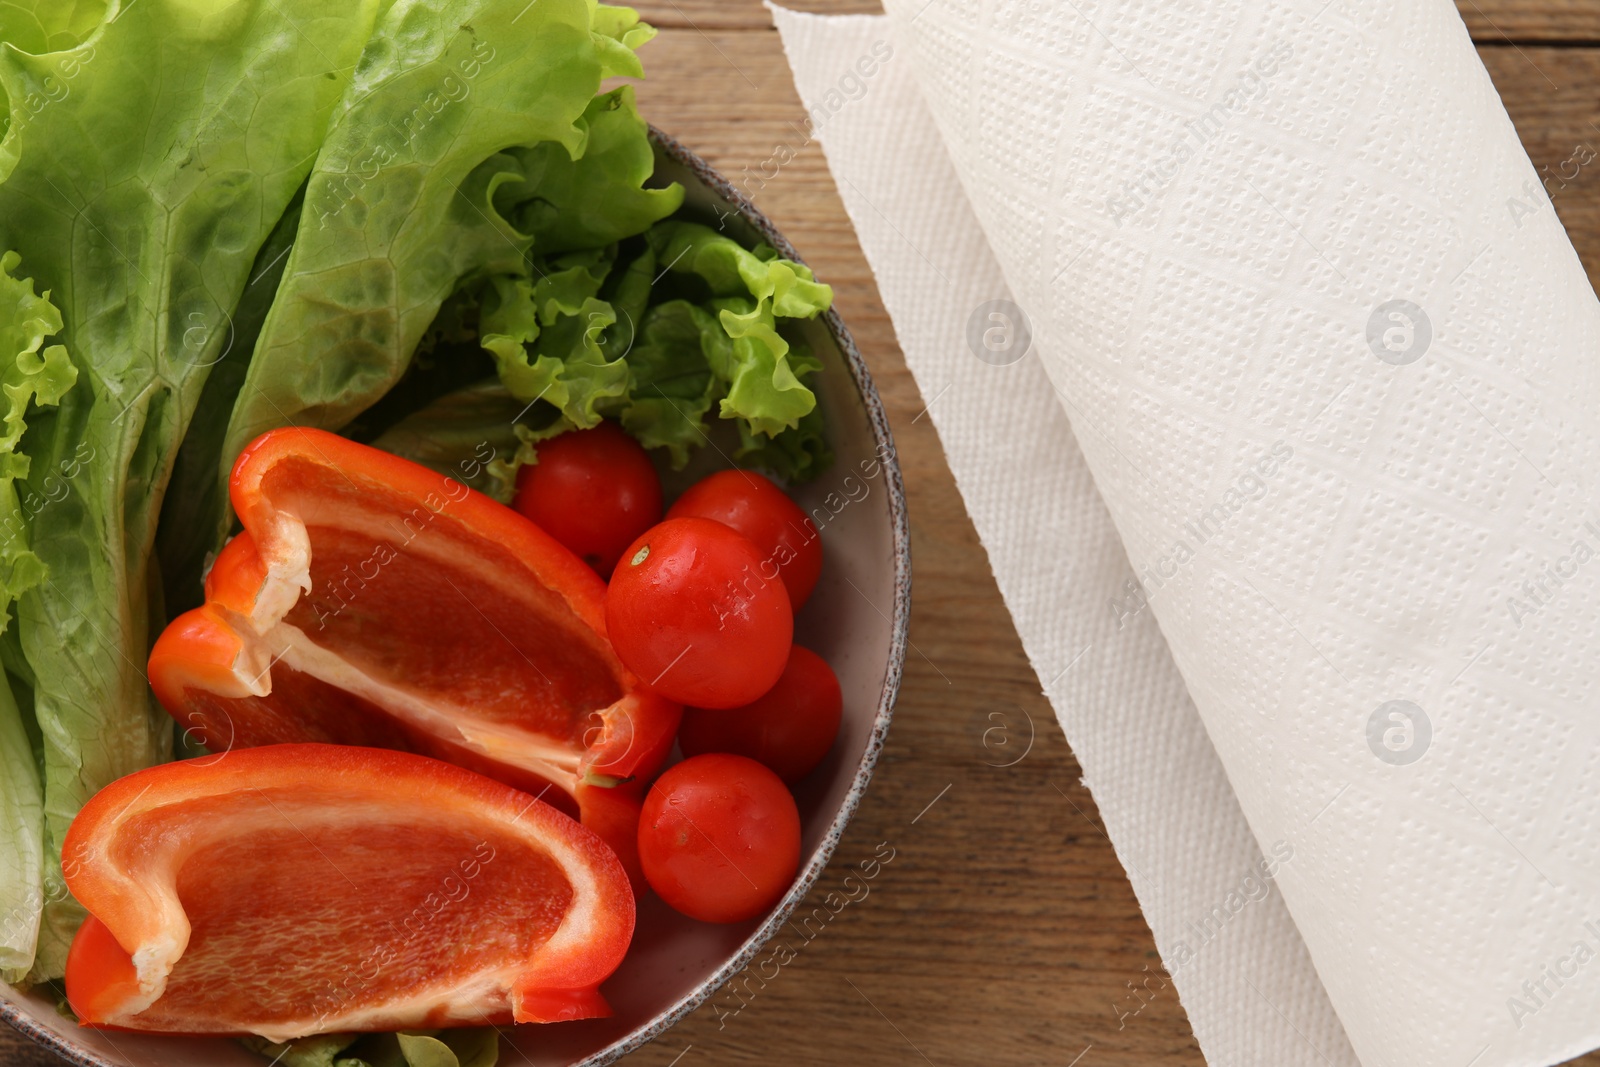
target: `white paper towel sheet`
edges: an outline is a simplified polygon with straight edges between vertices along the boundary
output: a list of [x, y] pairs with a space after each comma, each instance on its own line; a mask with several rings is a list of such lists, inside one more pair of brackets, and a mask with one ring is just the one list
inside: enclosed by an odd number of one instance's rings
[[[888, 0], [889, 18], [775, 15], [800, 89], [1026, 648], [1073, 745], [1208, 1059], [1219, 1064], [1545, 1065], [1600, 1045], [1600, 655], [1600, 504], [1589, 491], [1600, 453], [1597, 302], [1450, 0], [1290, 4], [1257, 0]], [[978, 316], [976, 355], [966, 336], [980, 304], [1015, 299], [1032, 322], [1033, 352], [1008, 365], [1004, 321]]]

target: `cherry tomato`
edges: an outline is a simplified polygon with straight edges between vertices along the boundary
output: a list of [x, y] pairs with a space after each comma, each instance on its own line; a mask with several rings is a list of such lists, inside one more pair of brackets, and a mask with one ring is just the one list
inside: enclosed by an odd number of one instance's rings
[[793, 608], [798, 612], [812, 593], [822, 570], [823, 554], [819, 533], [810, 518], [774, 483], [759, 473], [728, 469], [709, 476], [686, 491], [668, 510], [668, 518], [699, 517], [723, 522], [749, 539], [761, 554], [766, 575], [775, 570], [787, 588]]
[[606, 612], [608, 634], [619, 659], [650, 688], [670, 700], [697, 707], [726, 708], [746, 705], [773, 687], [785, 668], [792, 642], [793, 615], [783, 583], [761, 576], [761, 556], [751, 543], [725, 524], [698, 518], [669, 519], [652, 528], [626, 549], [610, 580]]
[[686, 915], [706, 922], [731, 923], [753, 918], [772, 908], [788, 889], [798, 869], [800, 854], [800, 820], [794, 799], [777, 775], [754, 761], [736, 755], [712, 754], [691, 758], [665, 772], [647, 795], [639, 825], [639, 852], [647, 882], [666, 903]]
[[714, 752], [733, 753], [759, 761], [791, 785], [801, 780], [823, 760], [835, 741], [842, 717], [842, 693], [837, 677], [824, 659], [803, 646], [793, 645], [785, 670], [774, 688], [747, 706], [733, 709], [686, 709], [678, 739], [685, 754], [691, 756]]
[[606, 421], [590, 429], [570, 431], [538, 445], [536, 462], [521, 467], [513, 506], [606, 578], [628, 544], [662, 518], [663, 496], [660, 480], [644, 448], [616, 424]]

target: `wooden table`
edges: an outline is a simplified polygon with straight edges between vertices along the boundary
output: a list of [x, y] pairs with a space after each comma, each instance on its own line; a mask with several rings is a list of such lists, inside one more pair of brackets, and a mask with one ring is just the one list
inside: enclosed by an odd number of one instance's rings
[[[1120, 1025], [1114, 1005], [1145, 966], [1159, 963], [1154, 944], [1065, 739], [1025, 658], [923, 406], [821, 154], [808, 134], [777, 35], [760, 0], [645, 0], [636, 5], [663, 33], [643, 54], [651, 77], [638, 91], [644, 113], [736, 181], [786, 144], [796, 157], [753, 195], [835, 292], [887, 404], [902, 459], [911, 515], [915, 580], [911, 654], [893, 729], [874, 783], [814, 897], [838, 885], [844, 870], [888, 841], [897, 853], [862, 901], [851, 905], [736, 1013], [737, 999], [724, 995], [627, 1060], [642, 1067], [728, 1063], [995, 1065], [1200, 1065], [1204, 1062], [1176, 996], [1169, 989]], [[1554, 173], [1581, 146], [1600, 147], [1600, 0], [1458, 0], [1534, 163]], [[1566, 185], [1551, 181], [1555, 204], [1594, 280], [1600, 280], [1600, 182], [1591, 163]], [[990, 711], [1008, 704], [1019, 742], [1032, 724], [1036, 739], [1026, 759], [1003, 770], [982, 743]], [[0, 1033], [0, 1065], [51, 1067], [55, 1062], [7, 1031]], [[874, 0], [787, 0], [810, 11], [875, 12]], [[1600, 1067], [1600, 1052], [1575, 1062]]]

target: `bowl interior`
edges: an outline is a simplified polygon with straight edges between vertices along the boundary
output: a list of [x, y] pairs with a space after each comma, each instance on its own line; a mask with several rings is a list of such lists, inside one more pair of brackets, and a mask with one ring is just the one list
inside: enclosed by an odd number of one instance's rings
[[[501, 1063], [543, 1065], [605, 1063], [662, 1033], [747, 963], [779, 929], [822, 871], [861, 794], [881, 746], [900, 675], [909, 605], [907, 535], [899, 473], [881, 406], [858, 354], [836, 314], [802, 324], [806, 342], [825, 365], [814, 381], [836, 462], [813, 482], [793, 492], [821, 531], [825, 557], [822, 579], [797, 620], [796, 639], [827, 659], [839, 677], [845, 699], [841, 735], [825, 762], [795, 789], [802, 820], [802, 868], [794, 886], [770, 915], [743, 924], [715, 926], [686, 919], [651, 896], [641, 903], [635, 943], [621, 969], [602, 987], [616, 1014], [611, 1019], [511, 1029], [506, 1035]], [[232, 1042], [86, 1032], [57, 1012], [53, 1000], [0, 985], [0, 1016], [74, 1062], [99, 1067], [257, 1067], [265, 1062]], [[657, 182], [679, 181], [687, 188], [685, 214], [749, 243], [764, 238], [792, 257], [795, 251], [709, 167], [665, 136], [657, 134]], [[712, 446], [700, 450], [688, 469], [669, 478], [669, 495], [728, 462], [731, 446], [713, 435]]]

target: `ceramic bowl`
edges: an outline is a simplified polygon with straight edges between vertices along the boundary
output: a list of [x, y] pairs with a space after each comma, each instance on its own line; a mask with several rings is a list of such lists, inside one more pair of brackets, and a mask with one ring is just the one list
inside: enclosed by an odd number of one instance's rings
[[[909, 536], [902, 483], [887, 420], [865, 364], [836, 311], [805, 324], [808, 344], [825, 365], [815, 382], [837, 460], [831, 468], [795, 496], [822, 530], [826, 562], [821, 582], [797, 621], [796, 639], [824, 656], [837, 673], [845, 695], [841, 736], [827, 760], [795, 790], [802, 818], [802, 867], [791, 890], [768, 916], [741, 925], [705, 925], [677, 915], [652, 896], [641, 904], [637, 941], [622, 967], [602, 988], [616, 1012], [611, 1019], [513, 1029], [503, 1045], [502, 1065], [603, 1065], [659, 1036], [745, 967], [786, 923], [826, 866], [863, 794], [884, 741], [901, 677], [909, 610]], [[0, 1018], [70, 1062], [88, 1067], [264, 1067], [265, 1061], [230, 1041], [99, 1033], [81, 1029], [58, 1013], [53, 1000], [0, 985]], [[801, 258], [771, 223], [705, 162], [664, 134], [652, 130], [658, 156], [657, 181], [679, 181], [687, 188], [687, 214], [747, 242], [763, 238], [790, 259]], [[725, 464], [707, 447], [686, 478]]]

